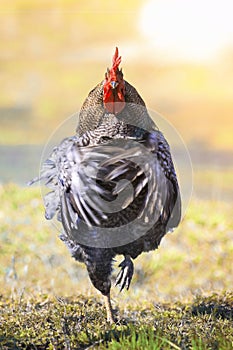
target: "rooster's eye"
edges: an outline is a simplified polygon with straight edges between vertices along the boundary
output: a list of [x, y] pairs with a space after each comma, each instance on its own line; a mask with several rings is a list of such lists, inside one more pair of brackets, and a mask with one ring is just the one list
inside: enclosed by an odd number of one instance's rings
[[111, 81], [110, 84], [113, 89], [115, 89], [117, 87], [118, 83], [119, 82], [113, 81]]

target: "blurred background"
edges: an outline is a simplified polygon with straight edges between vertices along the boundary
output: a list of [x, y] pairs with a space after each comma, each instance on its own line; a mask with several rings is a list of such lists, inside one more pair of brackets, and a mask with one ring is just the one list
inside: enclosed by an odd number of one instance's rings
[[[1, 171], [0, 182], [15, 181], [22, 184], [37, 171], [41, 149], [55, 128], [70, 115], [78, 111], [88, 93], [104, 76], [106, 69], [110, 65], [115, 46], [119, 47], [125, 79], [134, 85], [145, 100], [149, 109], [159, 112], [176, 128], [188, 147], [195, 167], [196, 162], [208, 170], [212, 167], [217, 171], [232, 166], [233, 136], [233, 23], [231, 17], [233, 6], [230, 0], [200, 1], [168, 0], [104, 2], [92, 0], [80, 1], [41, 1], [13, 0], [1, 4], [0, 39], [1, 51], [0, 56], [1, 72], [0, 116], [1, 130], [0, 139]], [[225, 185], [220, 178], [208, 179], [208, 186], [217, 195], [223, 195]], [[221, 187], [218, 194], [216, 187]]]
[[[41, 1], [14, 0], [1, 5], [0, 38], [1, 51], [0, 55], [1, 69], [0, 119], [1, 127], [0, 141], [1, 171], [0, 182], [15, 181], [22, 184], [38, 170], [38, 161], [42, 147], [58, 125], [68, 117], [78, 111], [88, 93], [97, 83], [103, 79], [106, 67], [111, 65], [111, 59], [116, 45], [119, 46], [125, 78], [135, 86], [146, 102], [149, 109], [159, 112], [177, 129], [190, 151], [196, 176], [202, 166], [207, 172], [202, 174], [208, 186], [208, 195], [228, 196], [229, 192], [224, 190], [225, 182], [221, 180], [221, 170], [228, 171], [232, 164], [233, 139], [232, 135], [233, 117], [233, 25], [231, 17], [233, 6], [230, 0], [201, 1], [167, 0], [102, 2], [93, 0], [79, 1]], [[199, 182], [194, 190], [207, 193], [203, 185]], [[219, 177], [207, 174], [211, 168], [220, 173]]]
[[[208, 220], [208, 211], [214, 208], [214, 215], [220, 215], [210, 225], [211, 229], [226, 231], [220, 224], [228, 222], [230, 210], [224, 206], [231, 203], [233, 196], [233, 25], [232, 17], [233, 7], [232, 0], [197, 0], [193, 1], [179, 0], [135, 0], [123, 1], [69, 0], [47, 1], [11, 0], [0, 5], [0, 60], [1, 82], [0, 107], [0, 184], [15, 183], [24, 187], [27, 181], [37, 175], [42, 151], [49, 137], [59, 125], [71, 115], [78, 112], [89, 91], [103, 79], [106, 68], [110, 65], [115, 46], [119, 47], [125, 79], [137, 88], [150, 110], [156, 111], [172, 124], [186, 144], [192, 159], [194, 177], [193, 200], [209, 200], [209, 204], [196, 202], [183, 230], [194, 232], [188, 247], [195, 234], [199, 235], [200, 226], [192, 226], [195, 211], [197, 225], [201, 225]], [[41, 223], [42, 209], [37, 209], [40, 204], [38, 199], [32, 200], [27, 189], [23, 201], [18, 193], [18, 189], [13, 186], [1, 191], [5, 199], [2, 203], [8, 213], [8, 220], [4, 211], [0, 211], [0, 217], [4, 221], [2, 242], [9, 242], [9, 234], [17, 234], [18, 246], [33, 224], [37, 233], [38, 242], [43, 242], [43, 237], [50, 237], [48, 231], [46, 236], [44, 232], [45, 223]], [[3, 263], [2, 273], [14, 279], [15, 249], [14, 245], [4, 251], [8, 254], [7, 263]], [[22, 270], [27, 276], [27, 268], [32, 259], [30, 255], [21, 259]], [[221, 279], [220, 286], [227, 287], [227, 277], [221, 274], [215, 278]], [[54, 267], [57, 263], [55, 250], [50, 262], [42, 262]], [[21, 210], [21, 221], [15, 223], [12, 217], [18, 213], [14, 209]], [[42, 260], [43, 250], [50, 253], [54, 242], [52, 238], [50, 248], [43, 248], [39, 255]], [[32, 252], [39, 249], [31, 244], [25, 246], [25, 253], [28, 249]], [[204, 287], [205, 281], [198, 279], [195, 285]], [[220, 214], [221, 208], [225, 208], [224, 220]], [[35, 207], [38, 212], [37, 220], [34, 217]], [[202, 265], [198, 259], [197, 263], [201, 272]], [[232, 226], [227, 232], [232, 236]], [[217, 246], [216, 253], [223, 254]], [[36, 225], [32, 222], [33, 218], [38, 221]], [[197, 252], [200, 243], [196, 241]], [[30, 211], [26, 205], [30, 202]], [[212, 254], [207, 245], [208, 254]], [[217, 201], [217, 205], [211, 201]]]

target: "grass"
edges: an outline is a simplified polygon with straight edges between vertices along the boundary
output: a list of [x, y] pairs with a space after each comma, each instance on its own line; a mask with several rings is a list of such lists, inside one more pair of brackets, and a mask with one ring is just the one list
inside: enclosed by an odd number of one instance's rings
[[103, 305], [93, 297], [89, 298], [82, 296], [70, 298], [52, 298], [48, 295], [39, 295], [29, 298], [25, 294], [12, 298], [1, 298], [0, 305], [2, 330], [0, 332], [1, 349], [85, 349], [89, 348], [102, 349], [130, 349], [134, 350], [145, 349], [212, 349], [232, 349], [233, 339], [233, 293], [223, 293], [221, 294], [214, 294], [207, 297], [200, 296], [188, 303], [181, 302], [173, 303], [153, 303], [135, 308], [129, 306], [127, 311], [117, 307], [115, 311], [118, 321], [116, 325], [111, 326], [106, 323]]
[[[158, 251], [141, 255], [135, 262], [135, 272], [130, 291], [119, 294], [117, 288], [112, 288], [112, 296], [117, 324], [109, 327], [105, 319], [106, 315], [101, 296], [94, 289], [89, 282], [85, 268], [71, 259], [65, 246], [57, 239], [58, 231], [43, 218], [40, 188], [24, 188], [11, 184], [0, 187], [1, 196], [0, 227], [1, 236], [0, 245], [0, 349], [106, 349], [210, 349], [231, 349], [233, 344], [233, 295], [231, 291], [233, 270], [232, 264], [233, 242], [233, 222], [230, 203], [218, 201], [200, 200], [193, 198], [185, 218], [178, 229], [165, 237]], [[113, 280], [117, 272], [117, 265], [113, 276]], [[116, 265], [121, 261], [117, 259]]]

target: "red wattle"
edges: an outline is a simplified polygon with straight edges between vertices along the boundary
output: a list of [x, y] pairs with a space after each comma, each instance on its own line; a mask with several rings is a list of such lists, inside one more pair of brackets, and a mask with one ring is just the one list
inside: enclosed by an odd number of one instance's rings
[[105, 109], [110, 113], [117, 114], [118, 114], [124, 109], [125, 105], [125, 101], [124, 96], [121, 90], [119, 89], [113, 92], [112, 88], [107, 84], [104, 87], [104, 95], [103, 100]]

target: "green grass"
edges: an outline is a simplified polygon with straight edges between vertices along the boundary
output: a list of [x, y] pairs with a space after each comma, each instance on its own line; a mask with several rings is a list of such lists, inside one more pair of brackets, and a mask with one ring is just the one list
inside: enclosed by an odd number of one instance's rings
[[[117, 324], [110, 327], [105, 321], [106, 316], [102, 298], [90, 284], [85, 267], [72, 260], [65, 246], [58, 238], [58, 231], [43, 218], [43, 207], [39, 188], [24, 188], [11, 184], [0, 187], [1, 202], [0, 219], [0, 349], [82, 349], [86, 348], [101, 349], [143, 349], [231, 349], [233, 345], [233, 302], [232, 285], [233, 223], [231, 203], [217, 201], [192, 199], [185, 218], [178, 229], [174, 233], [166, 235], [158, 251], [144, 254], [135, 260], [135, 271], [130, 290], [122, 293], [116, 288], [112, 287], [112, 298]], [[119, 257], [116, 262], [113, 281], [118, 269]]]
[[200, 296], [188, 303], [179, 302], [175, 303], [151, 303], [150, 305], [133, 308], [129, 306], [127, 311], [122, 311], [121, 307], [115, 309], [115, 313], [118, 320], [117, 324], [112, 326], [108, 325], [105, 320], [105, 312], [102, 304], [94, 298], [88, 298], [81, 296], [74, 298], [53, 298], [47, 295], [39, 295], [30, 298], [25, 294], [12, 298], [1, 298], [0, 305], [2, 330], [0, 332], [1, 349], [83, 349], [87, 348], [104, 349], [141, 349], [223, 349], [232, 349], [233, 339], [233, 293], [222, 293], [204, 297]]

